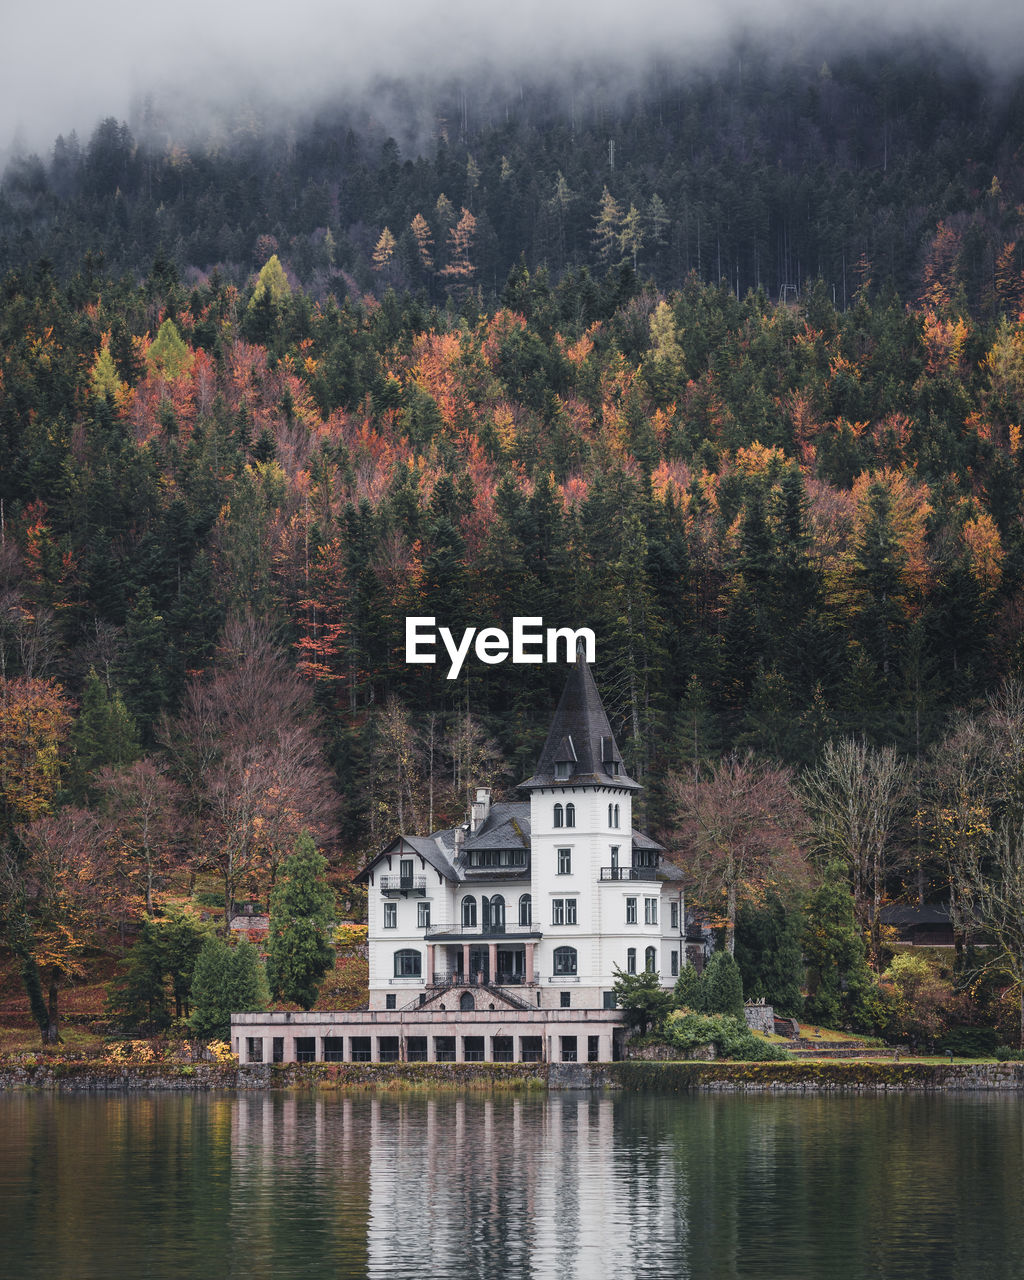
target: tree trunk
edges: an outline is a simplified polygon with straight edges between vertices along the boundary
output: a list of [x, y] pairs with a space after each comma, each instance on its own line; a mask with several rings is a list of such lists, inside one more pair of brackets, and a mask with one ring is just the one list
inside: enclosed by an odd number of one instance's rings
[[51, 975], [48, 994], [47, 1016], [48, 1022], [47, 1033], [44, 1039], [45, 1043], [53, 1044], [64, 1043], [59, 1033], [58, 1010], [58, 989], [56, 975]]
[[729, 878], [727, 888], [727, 903], [728, 925], [727, 949], [730, 956], [734, 955], [737, 899], [736, 880], [734, 864], [730, 853], [729, 864]]
[[21, 973], [33, 1016], [37, 1023], [43, 1044], [48, 1043], [49, 1018], [38, 967], [34, 957], [26, 950], [20, 950]]
[[872, 912], [871, 925], [871, 961], [872, 967], [878, 974], [880, 962], [880, 906], [882, 893], [881, 874], [881, 854], [876, 850], [874, 861]]

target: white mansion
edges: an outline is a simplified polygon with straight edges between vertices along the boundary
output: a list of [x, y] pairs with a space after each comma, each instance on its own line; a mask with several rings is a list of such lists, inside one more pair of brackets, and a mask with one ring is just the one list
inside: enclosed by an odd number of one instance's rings
[[232, 1019], [233, 1046], [243, 1061], [468, 1061], [609, 1060], [618, 1053], [613, 985], [617, 971], [652, 970], [670, 987], [686, 958], [686, 925], [681, 872], [663, 857], [662, 846], [632, 826], [632, 803], [641, 786], [626, 773], [590, 669], [581, 656], [571, 671], [534, 775], [518, 787], [529, 798], [492, 804], [489, 790], [478, 789], [468, 824], [422, 836], [400, 835], [369, 862], [358, 877], [368, 885], [369, 949], [369, 1008], [359, 1013], [237, 1014]]

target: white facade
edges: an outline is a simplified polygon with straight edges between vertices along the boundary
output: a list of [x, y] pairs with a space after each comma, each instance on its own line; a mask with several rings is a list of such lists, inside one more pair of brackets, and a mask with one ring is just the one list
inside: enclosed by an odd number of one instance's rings
[[589, 667], [579, 659], [567, 682], [535, 774], [520, 785], [526, 798], [492, 804], [489, 791], [480, 788], [468, 822], [457, 828], [396, 838], [359, 873], [368, 886], [369, 1005], [355, 1013], [257, 1013], [232, 1015], [232, 1046], [242, 1062], [332, 1061], [337, 1062], [549, 1062], [610, 1061], [621, 1049], [621, 1019], [614, 1006], [615, 973], [653, 971], [670, 987], [686, 958], [685, 915], [680, 872], [662, 857], [662, 847], [632, 826], [632, 797], [642, 789], [624, 770]]
[[580, 661], [574, 670], [553, 723], [537, 774], [523, 785], [530, 798], [492, 806], [489, 791], [479, 789], [470, 820], [461, 828], [398, 838], [367, 866], [371, 1009], [402, 1009], [426, 1003], [452, 987], [487, 986], [533, 1008], [610, 1009], [616, 972], [657, 971], [664, 985], [671, 986], [685, 957], [685, 913], [679, 872], [663, 860], [660, 846], [633, 828], [632, 799], [640, 787], [625, 774], [589, 669]]

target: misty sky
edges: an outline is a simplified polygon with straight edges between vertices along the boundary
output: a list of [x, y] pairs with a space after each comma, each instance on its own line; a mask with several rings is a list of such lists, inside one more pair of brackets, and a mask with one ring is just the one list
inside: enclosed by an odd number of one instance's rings
[[85, 139], [103, 116], [129, 118], [146, 93], [192, 117], [243, 94], [270, 92], [274, 100], [301, 107], [313, 104], [341, 86], [356, 89], [375, 74], [453, 73], [486, 60], [514, 71], [540, 66], [557, 69], [559, 58], [596, 56], [634, 62], [654, 52], [700, 61], [742, 26], [757, 33], [856, 23], [851, 39], [946, 33], [962, 46], [978, 49], [1002, 66], [1024, 47], [1024, 5], [1003, 0], [973, 0], [968, 6], [951, 0], [795, 0], [627, 0], [442, 0], [394, 0], [379, 4], [338, 0], [182, 0], [148, 6], [123, 0], [53, 0], [45, 6], [4, 0], [0, 26], [0, 149], [14, 139], [46, 151], [56, 134], [76, 128]]

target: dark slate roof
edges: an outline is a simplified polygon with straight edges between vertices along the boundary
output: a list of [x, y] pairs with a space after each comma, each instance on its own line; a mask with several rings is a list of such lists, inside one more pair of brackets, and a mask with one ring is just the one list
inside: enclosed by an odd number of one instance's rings
[[[571, 671], [554, 717], [534, 775], [520, 784], [523, 789], [562, 785], [611, 785], [638, 791], [641, 785], [622, 772], [621, 757], [589, 666], [580, 655]], [[572, 766], [568, 778], [556, 778], [556, 762], [567, 762]], [[617, 776], [607, 771], [603, 757], [610, 754], [621, 770]], [[610, 743], [610, 753], [603, 750], [603, 739]]]
[[[387, 855], [397, 856], [404, 845], [423, 857], [425, 861], [448, 879], [457, 881], [461, 878], [454, 866], [451, 859], [454, 849], [454, 831], [440, 831], [431, 836], [407, 835], [395, 838], [390, 844], [367, 863], [354, 878], [356, 882], [365, 881], [376, 864]], [[451, 836], [450, 843], [445, 837]]]
[[941, 904], [914, 906], [896, 904], [880, 908], [880, 917], [883, 923], [896, 926], [930, 925], [949, 924], [951, 918], [948, 906]]
[[486, 820], [476, 832], [467, 835], [463, 847], [467, 851], [475, 849], [506, 849], [530, 847], [530, 801], [515, 801], [517, 802], [493, 804]]
[[653, 850], [664, 852], [664, 847], [647, 834], [633, 828], [631, 832], [631, 837], [633, 848]]
[[680, 882], [684, 880], [684, 873], [677, 865], [663, 858], [658, 867], [658, 879], [673, 882]]

